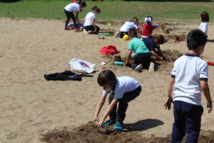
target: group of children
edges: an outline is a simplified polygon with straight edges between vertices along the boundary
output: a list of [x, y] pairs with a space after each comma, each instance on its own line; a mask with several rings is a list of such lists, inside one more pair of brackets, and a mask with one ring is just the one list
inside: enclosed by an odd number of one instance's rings
[[[190, 143], [194, 143], [198, 142], [201, 124], [201, 117], [203, 112], [203, 108], [201, 102], [202, 91], [207, 101], [207, 106], [209, 114], [212, 110], [212, 100], [208, 84], [208, 66], [206, 62], [200, 58], [200, 56], [204, 50], [208, 35], [207, 36], [209, 17], [208, 12], [203, 12], [201, 15], [201, 24], [199, 28], [189, 32], [187, 36], [187, 44], [188, 52], [176, 60], [172, 69], [167, 94], [167, 100], [164, 105], [167, 110], [171, 109], [171, 103], [174, 103], [174, 121], [172, 129], [172, 143], [180, 143], [187, 132], [187, 137], [186, 142]], [[123, 122], [126, 116], [126, 111], [128, 107], [128, 103], [140, 95], [142, 88], [139, 82], [133, 78], [128, 76], [116, 77], [112, 70], [104, 70], [98, 74], [97, 83], [103, 88], [103, 92], [98, 104], [93, 118], [91, 122], [96, 122], [97, 127], [115, 125], [113, 130], [121, 130], [125, 127]], [[130, 64], [130, 60], [133, 52], [135, 54], [133, 63], [131, 63], [131, 68], [139, 72], [143, 68], [148, 69], [150, 65], [150, 59], [153, 54], [158, 60], [165, 60], [159, 46], [165, 42], [163, 35], [159, 35], [155, 37], [151, 37], [152, 30], [156, 28], [158, 24], [153, 25], [151, 16], [145, 17], [145, 24], [143, 24], [143, 30], [142, 32], [138, 26], [138, 20], [135, 16], [132, 20], [128, 21], [120, 28], [120, 37], [127, 33], [131, 40], [128, 46], [128, 54], [126, 64]], [[67, 17], [65, 25], [65, 30], [67, 30], [67, 26], [70, 18], [72, 18], [76, 29], [78, 20], [78, 12], [86, 6], [86, 2], [80, 2], [78, 3], [70, 4], [65, 7], [65, 13]], [[87, 31], [91, 30], [95, 34], [100, 30], [95, 24], [95, 16], [100, 13], [100, 9], [96, 7], [93, 7], [91, 12], [86, 15], [85, 20], [84, 27]], [[101, 119], [99, 121], [99, 114], [104, 104], [108, 94], [109, 105]], [[139, 31], [143, 40], [137, 37]], [[73, 12], [77, 12], [75, 20]], [[109, 115], [110, 120], [105, 121]], [[172, 98], [172, 92], [174, 92], [174, 96]]]
[[[81, 1], [74, 1], [64, 7], [64, 11], [67, 18], [65, 24], [64, 30], [70, 30], [72, 29], [77, 32], [80, 31], [80, 27], [83, 27], [85, 31], [91, 34], [97, 34], [99, 32], [100, 28], [96, 25], [95, 24], [95, 19], [97, 15], [101, 13], [101, 10], [96, 6], [93, 7], [91, 12], [88, 12], [85, 17], [84, 19], [84, 23], [79, 23], [78, 17], [78, 13], [81, 11], [86, 7], [86, 3], [84, 1], [80, 0]], [[73, 25], [70, 27], [68, 24], [69, 22], [71, 18], [73, 21]], [[76, 12], [76, 16], [75, 17], [73, 12]], [[82, 28], [81, 30], [83, 30]]]

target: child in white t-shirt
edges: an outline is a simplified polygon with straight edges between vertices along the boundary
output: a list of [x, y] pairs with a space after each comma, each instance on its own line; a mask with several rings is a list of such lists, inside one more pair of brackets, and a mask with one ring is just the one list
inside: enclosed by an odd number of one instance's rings
[[95, 24], [95, 19], [98, 14], [100, 14], [101, 10], [96, 6], [93, 7], [91, 12], [87, 13], [86, 17], [84, 19], [84, 29], [89, 33], [90, 31], [90, 34], [97, 34], [99, 32], [100, 28], [96, 25]]
[[138, 18], [137, 17], [133, 17], [132, 20], [126, 21], [122, 26], [120, 29], [120, 32], [119, 32], [114, 36], [117, 37], [119, 36], [121, 39], [125, 34], [128, 35], [128, 32], [130, 28], [135, 28], [140, 34], [140, 28], [138, 26]]
[[200, 14], [201, 18], [201, 23], [199, 27], [200, 30], [205, 33], [205, 34], [208, 38], [208, 29], [209, 15], [207, 12], [203, 12]]
[[[174, 120], [172, 132], [172, 143], [178, 142], [180, 143], [187, 132], [186, 143], [197, 143], [200, 131], [201, 123], [201, 117], [203, 112], [203, 108], [201, 104], [201, 92], [203, 91], [205, 97], [207, 101], [208, 114], [212, 111], [212, 100], [208, 84], [208, 67], [207, 62], [201, 59], [200, 56], [203, 52], [207, 39], [206, 35], [200, 30], [196, 29], [191, 31], [187, 36], [187, 46], [189, 50], [187, 53], [175, 61], [174, 66], [171, 73], [171, 77], [168, 88], [167, 95], [167, 100], [165, 104], [165, 108], [169, 110], [171, 107], [171, 102], [175, 103], [174, 104]], [[175, 93], [172, 99], [172, 91]]]
[[[74, 30], [77, 31], [78, 31], [77, 27], [78, 27], [77, 23], [79, 23], [78, 14], [82, 9], [86, 7], [86, 3], [81, 1], [77, 3], [71, 3], [65, 6], [64, 8], [64, 12], [67, 18], [65, 23], [65, 27], [64, 30], [70, 30], [72, 29], [68, 27], [68, 22], [69, 24], [70, 19], [72, 19], [75, 27]], [[76, 16], [75, 17], [73, 12], [76, 12]]]
[[[108, 126], [112, 125], [116, 123], [115, 127], [114, 125], [114, 130], [122, 130], [124, 127], [123, 120], [125, 119], [126, 115], [126, 111], [128, 107], [128, 103], [139, 95], [141, 91], [141, 87], [139, 83], [133, 78], [128, 76], [116, 77], [114, 73], [110, 70], [103, 70], [99, 75], [97, 81], [100, 86], [102, 86], [103, 90], [103, 94], [97, 106], [96, 111], [94, 117], [91, 121], [92, 122], [97, 121], [99, 122], [95, 125], [98, 127], [103, 126]], [[106, 111], [100, 120], [98, 120], [98, 118], [100, 111], [104, 104], [106, 98], [109, 93], [109, 105]], [[106, 119], [109, 114], [110, 119], [111, 120], [109, 120], [105, 122], [105, 118]]]

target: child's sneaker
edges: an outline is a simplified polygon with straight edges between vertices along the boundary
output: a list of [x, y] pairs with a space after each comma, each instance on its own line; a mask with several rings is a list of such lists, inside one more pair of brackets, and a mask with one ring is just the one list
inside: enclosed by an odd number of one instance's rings
[[112, 125], [116, 123], [116, 121], [112, 119], [108, 120], [104, 123], [103, 122], [102, 126], [108, 126]]
[[135, 71], [140, 72], [142, 69], [143, 68], [142, 64], [138, 64], [140, 65], [137, 65], [135, 69], [134, 68]]
[[122, 130], [124, 125], [123, 126], [123, 122], [119, 121], [116, 121], [116, 124], [113, 129], [116, 130]]
[[120, 36], [120, 32], [119, 31], [117, 32], [116, 33], [114, 36], [116, 38]]
[[152, 62], [150, 62], [149, 71], [154, 71], [155, 69], [155, 64]]
[[64, 30], [71, 30], [68, 28], [64, 28]]
[[75, 33], [76, 32], [80, 32], [78, 29], [74, 28]]

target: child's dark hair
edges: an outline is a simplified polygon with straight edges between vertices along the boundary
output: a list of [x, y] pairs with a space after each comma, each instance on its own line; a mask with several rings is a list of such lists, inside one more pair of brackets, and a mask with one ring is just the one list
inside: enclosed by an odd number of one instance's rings
[[209, 14], [207, 12], [203, 12], [199, 15], [201, 16], [201, 21], [204, 22], [209, 22]]
[[116, 82], [116, 77], [114, 73], [110, 70], [104, 70], [101, 72], [100, 73], [98, 76], [98, 77], [97, 81], [100, 86], [102, 86], [106, 84], [110, 84], [114, 82]]
[[96, 6], [95, 5], [92, 9], [92, 11], [95, 11], [99, 13], [102, 11]]
[[134, 37], [138, 37], [137, 32], [138, 31], [134, 28], [130, 28], [128, 32], [128, 36], [134, 38]]
[[95, 5], [92, 9], [93, 12], [95, 10], [99, 7], [96, 6]]
[[86, 3], [83, 1], [81, 0], [78, 2], [81, 6], [86, 7]]
[[207, 37], [202, 31], [198, 29], [193, 29], [195, 30], [190, 31], [187, 36], [187, 46], [189, 50], [194, 50], [198, 48], [200, 46], [205, 45], [207, 41]]
[[165, 40], [163, 35], [159, 35], [155, 37], [155, 39], [156, 43], [161, 44], [162, 44], [166, 41]]

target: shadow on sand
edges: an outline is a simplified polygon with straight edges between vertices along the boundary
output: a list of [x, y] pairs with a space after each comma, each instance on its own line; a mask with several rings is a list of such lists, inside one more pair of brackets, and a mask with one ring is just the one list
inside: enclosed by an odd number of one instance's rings
[[125, 124], [126, 128], [131, 130], [134, 131], [139, 131], [148, 130], [148, 129], [156, 127], [164, 124], [165, 123], [161, 121], [156, 119], [147, 119], [138, 121], [137, 122], [132, 124], [133, 123], [129, 124]]

